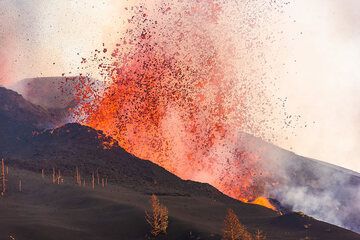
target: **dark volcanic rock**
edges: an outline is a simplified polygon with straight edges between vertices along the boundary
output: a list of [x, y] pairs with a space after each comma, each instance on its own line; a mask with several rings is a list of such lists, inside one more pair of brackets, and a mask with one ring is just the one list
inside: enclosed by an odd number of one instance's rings
[[[221, 193], [210, 185], [189, 181], [185, 181], [149, 161], [140, 159], [130, 154], [120, 147], [115, 140], [94, 129], [78, 124], [69, 124], [53, 129], [47, 129], [56, 125], [56, 121], [48, 110], [28, 102], [17, 93], [0, 87], [0, 157], [6, 158], [6, 163], [17, 168], [27, 169], [39, 173], [43, 168], [47, 173], [51, 173], [53, 168], [60, 171], [66, 176], [73, 176], [76, 166], [80, 169], [82, 176], [90, 180], [92, 173], [98, 171], [101, 178], [107, 178], [109, 182], [147, 194], [155, 193], [160, 196], [183, 197], [196, 197], [209, 200], [213, 203], [220, 202], [229, 206], [240, 205], [247, 209], [260, 224], [272, 222], [274, 228], [266, 229], [270, 232], [285, 229], [289, 231], [314, 231], [316, 236], [323, 236], [321, 232], [315, 233], [321, 229], [336, 229], [336, 236], [344, 235], [346, 239], [358, 239], [356, 234], [350, 232], [340, 228], [333, 228], [332, 224], [320, 223], [314, 219], [309, 220], [314, 227], [301, 225], [307, 225], [308, 219], [303, 219], [296, 215], [289, 215], [278, 217], [272, 211], [253, 205], [247, 205], [229, 198]], [[358, 183], [358, 176], [350, 174], [333, 167], [328, 167], [318, 162], [299, 157], [293, 154], [298, 160], [296, 165], [291, 164], [285, 168], [289, 173], [289, 177], [300, 185], [289, 185], [289, 191], [309, 185], [314, 189], [326, 190], [328, 186], [323, 184], [323, 177], [331, 173], [332, 177], [345, 174], [356, 187]], [[266, 213], [267, 218], [261, 219], [258, 214], [261, 208], [262, 213]], [[287, 196], [283, 192], [279, 192], [277, 196], [282, 197], [285, 201]], [[338, 182], [337, 188], [341, 190], [342, 182]], [[355, 228], [358, 220], [355, 215], [354, 222]], [[327, 239], [336, 239], [336, 237], [330, 237]], [[340, 190], [335, 193], [343, 194]], [[288, 218], [290, 225], [286, 224]]]
[[65, 77], [45, 77], [27, 78], [20, 81], [11, 86], [11, 89], [13, 89], [19, 93], [27, 100], [32, 103], [43, 107], [47, 109], [67, 109], [71, 107], [75, 107], [77, 103], [77, 91], [78, 87], [84, 85], [79, 82], [85, 81], [88, 82], [88, 86], [90, 86], [94, 91], [98, 92], [105, 88], [105, 83], [89, 77], [83, 76], [69, 76]]
[[0, 112], [3, 116], [16, 121], [20, 123], [23, 123], [39, 128], [51, 127], [54, 122], [51, 116], [51, 113], [45, 109], [39, 106], [33, 104], [27, 101], [19, 94], [11, 90], [5, 89], [7, 88], [0, 87]]
[[142, 160], [128, 153], [118, 145], [116, 141], [110, 137], [106, 136], [100, 131], [78, 124], [67, 124], [58, 128], [47, 130], [46, 129], [54, 126], [57, 122], [48, 110], [27, 101], [22, 96], [11, 90], [0, 88], [0, 157], [5, 157], [10, 165], [38, 172], [42, 169], [50, 171], [54, 168], [61, 170], [66, 175], [73, 175], [77, 166], [84, 176], [90, 176], [93, 172], [98, 171], [102, 177], [107, 178], [111, 182], [119, 183], [141, 191], [151, 193], [180, 195], [187, 194], [198, 194], [210, 197], [218, 197], [227, 198], [217, 190], [208, 184], [202, 184], [190, 181], [184, 181], [162, 168], [149, 161]]
[[61, 109], [66, 108], [72, 105], [75, 99], [75, 87], [78, 79], [78, 77], [41, 77], [37, 78], [27, 78], [20, 81], [15, 84], [11, 88], [15, 90], [24, 96], [24, 98], [32, 103], [43, 107], [47, 109]]
[[38, 105], [32, 103], [23, 98], [23, 96], [14, 91], [7, 89], [3, 87], [0, 87], [0, 114], [4, 117], [21, 124], [25, 124], [31, 126], [32, 128], [39, 129], [53, 128], [53, 127], [61, 125], [65, 120], [67, 118], [66, 109], [47, 109]]
[[104, 135], [101, 131], [97, 131], [91, 128], [74, 123], [75, 124], [67, 124], [59, 128], [44, 131], [36, 134], [28, 139], [27, 143], [15, 152], [7, 155], [11, 164], [39, 172], [42, 168], [50, 172], [52, 168], [60, 169], [65, 174], [73, 176], [77, 166], [84, 176], [90, 177], [92, 173], [98, 171], [102, 177], [108, 178], [110, 182], [119, 183], [144, 192], [157, 192], [160, 194], [198, 194], [210, 197], [223, 197], [224, 195], [214, 188], [207, 184], [202, 184], [189, 181], [184, 181], [162, 168], [149, 161], [142, 160], [130, 154], [118, 146], [117, 142], [110, 137]]

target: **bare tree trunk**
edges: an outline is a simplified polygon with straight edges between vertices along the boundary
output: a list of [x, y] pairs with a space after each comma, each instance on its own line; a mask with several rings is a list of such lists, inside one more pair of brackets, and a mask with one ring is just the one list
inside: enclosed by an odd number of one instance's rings
[[100, 185], [100, 178], [99, 173], [97, 168], [97, 184]]
[[95, 187], [95, 176], [93, 171], [92, 176], [92, 189], [96, 188]]
[[22, 182], [23, 181], [19, 180], [19, 192], [22, 192]]
[[43, 180], [45, 176], [44, 173], [44, 169], [42, 169], [42, 176]]
[[58, 170], [57, 183], [59, 186], [60, 184], [61, 178], [61, 174], [60, 170]]
[[74, 179], [76, 184], [78, 184], [78, 178], [79, 180], [78, 175], [78, 167], [76, 166], [75, 174]]
[[76, 169], [76, 181], [77, 185], [81, 187], [82, 186], [82, 182], [80, 172], [77, 166]]
[[2, 166], [1, 168], [1, 172], [2, 188], [1, 195], [4, 195], [6, 191], [6, 179], [5, 170], [5, 166], [4, 159], [2, 159], [1, 166]]
[[56, 182], [56, 175], [55, 168], [53, 168], [52, 181], [54, 185]]

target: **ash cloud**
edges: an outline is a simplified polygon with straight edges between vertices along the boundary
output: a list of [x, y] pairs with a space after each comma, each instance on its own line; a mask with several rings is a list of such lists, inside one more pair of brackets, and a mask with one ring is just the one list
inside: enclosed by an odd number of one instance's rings
[[282, 149], [272, 146], [265, 151], [263, 157], [264, 168], [273, 173], [272, 180], [278, 184], [272, 185], [268, 181], [265, 191], [268, 197], [274, 198], [280, 201], [283, 205], [288, 207], [294, 211], [300, 211], [312, 217], [352, 230], [356, 232], [360, 232], [360, 218], [358, 217], [360, 213], [360, 179], [360, 174], [349, 170], [322, 162], [317, 160], [301, 157]]

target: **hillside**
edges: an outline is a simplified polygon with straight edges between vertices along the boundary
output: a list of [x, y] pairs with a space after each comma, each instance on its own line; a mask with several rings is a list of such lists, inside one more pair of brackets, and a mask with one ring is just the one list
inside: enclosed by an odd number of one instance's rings
[[10, 87], [19, 93], [27, 100], [34, 104], [39, 105], [43, 107], [48, 109], [65, 108], [69, 107], [75, 99], [74, 91], [76, 83], [76, 77], [72, 77], [70, 81], [65, 77], [41, 77], [37, 78], [27, 78], [17, 82]]
[[76, 98], [77, 89], [80, 85], [79, 82], [84, 81], [89, 82], [89, 86], [95, 90], [99, 90], [104, 88], [105, 83], [88, 77], [79, 76], [63, 77], [39, 77], [22, 79], [9, 87], [19, 93], [28, 101], [34, 104], [39, 105], [47, 109], [66, 109], [70, 107], [74, 107], [76, 103], [77, 96]]
[[330, 223], [342, 226], [360, 233], [360, 210], [359, 206], [360, 198], [360, 174], [343, 168], [320, 161], [314, 159], [306, 158], [285, 150], [247, 134], [242, 134], [239, 139], [238, 147], [246, 149], [257, 153], [261, 159], [262, 168], [271, 173], [272, 177], [272, 181], [266, 182], [266, 190], [271, 198], [278, 199], [281, 203], [294, 211], [302, 211], [309, 215]]
[[[0, 219], [0, 232], [6, 234], [6, 240], [10, 234], [18, 239], [70, 239], [143, 239], [149, 230], [144, 219], [144, 209], [148, 208], [148, 199], [150, 194], [154, 193], [160, 196], [161, 200], [170, 208], [170, 223], [168, 239], [220, 239], [224, 216], [227, 208], [233, 208], [246, 226], [252, 231], [259, 229], [263, 230], [269, 239], [330, 239], [360, 239], [359, 235], [347, 230], [313, 219], [301, 214], [291, 213], [281, 216], [273, 211], [257, 205], [247, 204], [230, 198], [224, 195], [210, 185], [181, 179], [162, 168], [148, 161], [140, 159], [128, 153], [118, 146], [115, 140], [91, 128], [77, 124], [67, 124], [58, 128], [45, 130], [45, 125], [39, 124], [43, 120], [48, 121], [48, 112], [42, 108], [29, 103], [16, 93], [2, 89], [3, 99], [13, 98], [17, 101], [8, 101], [0, 102], [0, 132], [2, 137], [0, 141], [0, 155], [6, 159], [6, 164], [10, 165], [9, 184], [9, 192], [5, 197], [0, 199], [0, 211], [3, 215]], [[100, 177], [108, 180], [110, 186], [103, 188], [97, 185], [95, 191], [88, 187], [79, 187], [75, 185], [73, 178], [76, 166], [89, 185], [92, 172], [99, 172]], [[65, 178], [64, 184], [54, 185], [50, 181], [53, 168], [60, 171]], [[23, 182], [21, 194], [17, 189], [19, 179]], [[43, 168], [45, 173], [45, 179], [40, 175]]]
[[[51, 128], [60, 125], [64, 120], [64, 113], [58, 109], [47, 109], [41, 106], [32, 103], [24, 99], [23, 96], [14, 91], [7, 89], [3, 87], [0, 87], [0, 114], [5, 118], [10, 119], [20, 124], [26, 124], [36, 129], [42, 129]], [[4, 124], [3, 120], [1, 124]]]
[[[52, 184], [51, 179], [51, 172], [46, 172], [43, 180], [42, 174], [29, 171], [9, 168], [9, 192], [5, 197], [0, 199], [0, 209], [1, 213], [0, 224], [0, 239], [9, 239], [9, 235], [16, 239], [53, 240], [77, 240], [148, 239], [149, 229], [144, 217], [144, 212], [149, 209], [149, 195], [118, 184], [111, 184], [104, 188], [96, 184], [95, 191], [90, 187], [79, 187], [74, 184], [71, 177], [65, 178], [65, 183], [60, 185]], [[170, 223], [167, 237], [158, 239], [221, 239], [221, 231], [227, 208], [232, 208], [252, 233], [258, 229], [262, 229], [269, 239], [297, 240], [301, 239], [352, 240], [360, 239], [359, 235], [332, 225], [318, 221], [312, 218], [296, 213], [280, 216], [269, 210], [262, 207], [246, 204], [236, 201], [229, 201], [219, 200], [193, 195], [180, 195], [162, 194], [159, 199], [169, 208]], [[22, 182], [22, 192], [18, 192], [18, 182], [21, 178]]]

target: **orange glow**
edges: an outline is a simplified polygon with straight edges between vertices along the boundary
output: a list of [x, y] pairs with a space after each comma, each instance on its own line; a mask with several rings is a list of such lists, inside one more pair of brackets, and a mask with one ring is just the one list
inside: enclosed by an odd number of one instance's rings
[[[232, 61], [233, 53], [223, 50], [212, 34], [222, 30], [216, 16], [222, 8], [211, 0], [193, 2], [178, 9], [187, 13], [173, 24], [174, 18], [179, 12], [165, 3], [159, 7], [154, 17], [149, 17], [151, 11], [141, 6], [136, 7], [134, 16], [129, 19], [129, 29], [111, 54], [111, 63], [102, 62], [101, 51], [96, 52], [93, 60], [98, 64], [100, 70], [110, 82], [104, 92], [96, 93], [84, 77], [77, 88], [80, 105], [74, 113], [82, 123], [100, 130], [116, 139], [125, 150], [141, 158], [150, 160], [182, 178], [209, 183], [228, 195], [238, 199], [253, 199], [264, 194], [264, 182], [269, 176], [261, 167], [262, 160], [256, 150], [243, 149], [238, 138], [239, 129], [261, 135], [266, 125], [258, 123], [255, 116], [263, 114], [270, 105], [258, 84], [246, 78], [237, 79]], [[262, 103], [255, 107], [253, 102]], [[189, 24], [196, 21], [197, 25]], [[232, 46], [230, 41], [228, 48]]]
[[264, 207], [271, 209], [275, 211], [277, 211], [276, 207], [272, 204], [270, 202], [267, 198], [263, 197], [259, 197], [257, 198], [253, 201], [249, 202], [249, 203], [263, 206]]

